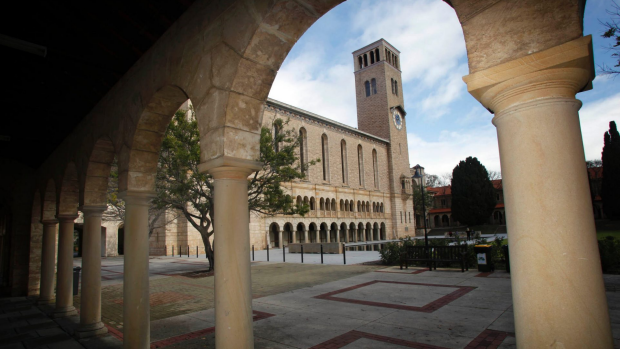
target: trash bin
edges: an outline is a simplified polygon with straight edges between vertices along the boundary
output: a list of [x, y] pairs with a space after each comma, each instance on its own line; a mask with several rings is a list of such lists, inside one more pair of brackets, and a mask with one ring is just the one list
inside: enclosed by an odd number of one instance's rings
[[476, 255], [476, 258], [478, 266], [478, 271], [483, 272], [489, 272], [494, 271], [494, 267], [492, 259], [492, 255], [493, 245], [474, 245], [474, 251]]
[[80, 267], [74, 267], [73, 270], [73, 295], [78, 295], [79, 284], [80, 272], [82, 268]]
[[506, 271], [510, 273], [509, 253], [509, 250], [508, 245], [503, 245], [502, 248], [505, 258], [506, 264]]

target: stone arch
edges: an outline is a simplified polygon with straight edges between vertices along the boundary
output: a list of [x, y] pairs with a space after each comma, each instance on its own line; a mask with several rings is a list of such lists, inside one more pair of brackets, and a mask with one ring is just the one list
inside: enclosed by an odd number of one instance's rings
[[57, 207], [56, 186], [53, 179], [49, 179], [43, 193], [42, 202], [43, 202], [41, 216], [42, 221], [56, 220], [57, 211]]
[[366, 241], [365, 234], [365, 230], [364, 225], [361, 221], [358, 225], [357, 233], [358, 237], [357, 236], [357, 241]]
[[112, 141], [106, 137], [102, 137], [96, 142], [90, 155], [86, 171], [84, 189], [80, 193], [80, 204], [86, 206], [105, 206], [107, 203], [107, 197], [108, 185], [111, 168], [115, 155], [114, 147]]
[[380, 236], [379, 225], [376, 221], [373, 225], [373, 240], [380, 240]]
[[[190, 98], [179, 86], [167, 85], [155, 92], [139, 117], [133, 133], [129, 135], [120, 149], [119, 156], [119, 192], [128, 191], [154, 191], [155, 178], [160, 151], [165, 132], [176, 111]], [[201, 160], [204, 155], [202, 149], [210, 145], [204, 143], [214, 143], [212, 142], [202, 142], [202, 130], [201, 131]], [[205, 119], [201, 122], [196, 109], [196, 116], [200, 129], [204, 129]]]
[[380, 234], [381, 240], [387, 240], [387, 232], [385, 223], [382, 222], [380, 226]]
[[279, 237], [280, 227], [278, 223], [276, 222], [272, 222], [269, 227], [269, 238], [270, 246], [268, 247], [272, 248], [279, 247], [280, 245]]
[[296, 204], [298, 207], [302, 205], [302, 198], [299, 194], [296, 198]]
[[321, 197], [319, 203], [320, 203], [319, 207], [321, 211], [325, 210], [325, 199]]
[[337, 242], [341, 242], [345, 241], [348, 242], [347, 229], [347, 224], [344, 222], [343, 221], [340, 225], [340, 235], [339, 233], [340, 240]]
[[361, 203], [358, 199], [357, 204], [357, 212], [362, 212]]
[[312, 243], [318, 242], [317, 241], [317, 228], [315, 223], [310, 223], [309, 227], [308, 228], [308, 241]]
[[372, 226], [370, 222], [367, 222], [365, 228], [366, 240], [373, 240], [372, 237]]
[[291, 223], [289, 222], [288, 222], [284, 224], [283, 235], [283, 245], [287, 245], [294, 242], [293, 239], [293, 227]]
[[444, 227], [448, 227], [450, 223], [449, 224], [449, 219], [448, 215], [446, 215], [444, 214], [441, 218], [443, 228]]
[[78, 211], [80, 192], [80, 187], [76, 165], [71, 161], [66, 168], [62, 179], [57, 210], [58, 215], [77, 215]]
[[303, 202], [305, 205], [309, 205], [309, 199], [306, 195], [305, 197], [304, 195]]
[[316, 210], [316, 201], [314, 197], [311, 197], [310, 200], [310, 210]]
[[337, 209], [336, 205], [336, 201], [333, 197], [331, 200], [331, 211], [336, 211]]
[[339, 211], [345, 211], [345, 201], [342, 199], [340, 199], [339, 207]]
[[325, 201], [325, 211], [331, 211], [331, 200], [328, 198], [326, 198]]
[[328, 223], [321, 223], [320, 226], [320, 230], [319, 241], [322, 242], [329, 242], [329, 228], [327, 224]]
[[350, 212], [354, 212], [354, 202], [352, 199], [349, 203], [349, 207], [350, 205], [349, 210]]
[[306, 228], [304, 224], [305, 223], [299, 222], [297, 225], [296, 229], [297, 233], [297, 241], [295, 242], [302, 243], [306, 241]]

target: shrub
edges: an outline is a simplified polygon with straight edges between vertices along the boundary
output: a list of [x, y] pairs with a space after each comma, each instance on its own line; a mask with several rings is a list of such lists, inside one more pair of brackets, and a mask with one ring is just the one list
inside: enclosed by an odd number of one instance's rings
[[609, 236], [604, 239], [598, 240], [598, 244], [601, 262], [602, 271], [605, 273], [611, 273], [616, 274], [620, 273], [620, 241], [611, 236]]

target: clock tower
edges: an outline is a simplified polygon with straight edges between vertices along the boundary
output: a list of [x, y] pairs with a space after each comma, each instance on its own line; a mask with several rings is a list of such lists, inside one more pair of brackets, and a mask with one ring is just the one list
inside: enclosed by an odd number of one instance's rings
[[383, 38], [373, 43], [353, 52], [358, 126], [359, 130], [371, 134], [389, 141], [387, 178], [390, 184], [392, 216], [393, 237], [399, 237], [409, 235], [415, 235], [415, 227], [412, 221], [413, 211], [412, 188], [408, 153], [406, 115], [403, 96], [400, 59], [400, 52]]

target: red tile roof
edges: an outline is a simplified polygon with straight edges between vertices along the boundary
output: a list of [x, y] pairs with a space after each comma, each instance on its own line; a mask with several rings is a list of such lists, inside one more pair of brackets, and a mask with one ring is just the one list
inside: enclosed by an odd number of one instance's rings
[[449, 213], [451, 212], [451, 208], [436, 208], [429, 210], [429, 213]]

